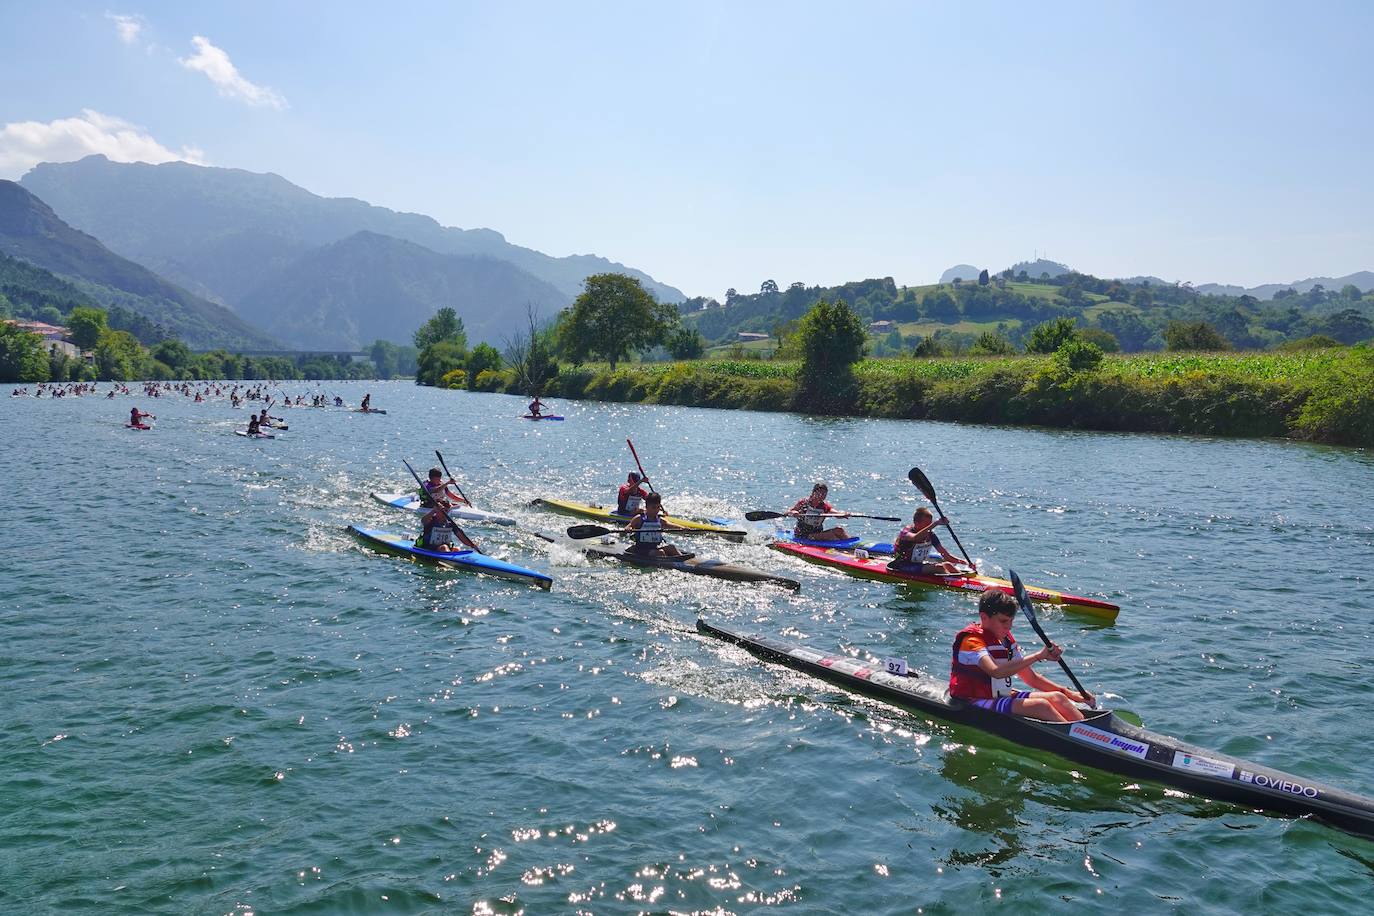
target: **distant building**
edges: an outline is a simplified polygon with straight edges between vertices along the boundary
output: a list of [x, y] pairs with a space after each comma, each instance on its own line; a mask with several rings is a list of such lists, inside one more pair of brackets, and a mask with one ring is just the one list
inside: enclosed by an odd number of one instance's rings
[[42, 337], [48, 347], [49, 351], [57, 350], [73, 358], [82, 358], [83, 354], [77, 347], [66, 339], [69, 333], [67, 328], [51, 325], [43, 322], [11, 319], [5, 319], [6, 323]]
[[896, 324], [889, 320], [878, 320], [870, 323], [869, 328], [870, 332], [876, 334], [886, 334], [896, 329]]
[[742, 342], [757, 341], [765, 341], [770, 339], [770, 335], [765, 333], [753, 332], [737, 332], [737, 339]]

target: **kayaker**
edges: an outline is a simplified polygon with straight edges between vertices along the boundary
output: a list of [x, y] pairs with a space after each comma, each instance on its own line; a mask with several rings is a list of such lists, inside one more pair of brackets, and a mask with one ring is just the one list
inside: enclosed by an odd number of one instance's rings
[[637, 554], [654, 554], [670, 557], [683, 556], [674, 544], [664, 542], [662, 538], [664, 532], [685, 530], [681, 527], [667, 522], [662, 513], [661, 496], [655, 492], [650, 492], [643, 498], [643, 506], [627, 524], [624, 530], [630, 533], [634, 540], [631, 550]]
[[[1018, 608], [1015, 597], [991, 587], [983, 593], [979, 602], [979, 622], [965, 627], [956, 635], [953, 646], [949, 687], [950, 696], [968, 701], [984, 709], [1052, 722], [1082, 721], [1083, 714], [1074, 703], [1092, 703], [1092, 698], [1058, 685], [1033, 670], [1032, 665], [1043, 660], [1058, 661], [1063, 651], [1059, 645], [1048, 646], [1028, 656], [1024, 655], [1010, 631]], [[1032, 690], [1017, 690], [1012, 687], [1012, 676], [1019, 676]]]
[[449, 489], [449, 485], [456, 486], [456, 482], [451, 477], [445, 480], [439, 468], [431, 468], [428, 473], [428, 478], [420, 492], [421, 504], [428, 509], [440, 505], [447, 508], [458, 503], [470, 504], [468, 500]]
[[261, 435], [261, 428], [259, 419], [257, 415], [250, 415], [248, 423], [247, 434], [250, 436], [257, 436]]
[[137, 426], [142, 425], [143, 418], [148, 417], [154, 417], [151, 413], [141, 411], [137, 407], [131, 408], [130, 421], [130, 426]]
[[334, 398], [334, 407], [344, 407], [344, 401], [340, 396], [336, 395]]
[[439, 507], [425, 516], [423, 533], [415, 541], [416, 547], [437, 552], [458, 552], [465, 549], [454, 543], [455, 539], [471, 550], [481, 552], [477, 546], [455, 522]]
[[370, 393], [366, 393], [361, 403], [361, 411], [366, 412], [370, 412]]
[[828, 493], [828, 484], [819, 480], [814, 485], [810, 496], [797, 502], [787, 515], [798, 519], [793, 533], [796, 538], [821, 541], [848, 539], [850, 536], [842, 526], [824, 530], [824, 518], [828, 515], [837, 515], [841, 517], [849, 517], [849, 513], [836, 513], [833, 506], [825, 500]]
[[[899, 572], [907, 572], [925, 575], [956, 575], [961, 573], [960, 565], [948, 560], [949, 554], [934, 533], [933, 529], [940, 525], [949, 526], [948, 520], [943, 515], [937, 520], [928, 508], [920, 507], [913, 514], [911, 524], [903, 527], [893, 542], [894, 559], [888, 563], [888, 569]], [[941, 559], [931, 559], [932, 554]]]
[[641, 486], [642, 477], [640, 473], [633, 471], [628, 474], [627, 483], [621, 485], [618, 491], [616, 513], [620, 515], [629, 516], [637, 514], [641, 509], [648, 495], [652, 495]]
[[528, 413], [533, 418], [539, 418], [542, 416], [541, 411], [544, 405], [537, 393], [532, 401], [528, 406]]

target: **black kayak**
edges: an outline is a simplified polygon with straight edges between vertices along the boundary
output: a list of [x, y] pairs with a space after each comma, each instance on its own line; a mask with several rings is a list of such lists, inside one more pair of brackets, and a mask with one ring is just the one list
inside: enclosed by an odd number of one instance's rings
[[700, 557], [687, 553], [679, 557], [670, 557], [640, 554], [633, 551], [630, 543], [622, 540], [593, 539], [585, 540], [574, 539], [566, 536], [537, 533], [540, 538], [581, 552], [591, 557], [613, 559], [626, 564], [644, 568], [667, 569], [739, 582], [771, 584], [798, 591], [800, 583], [795, 580], [775, 575], [750, 567], [731, 564], [720, 560]]
[[1201, 796], [1280, 813], [1312, 817], [1356, 835], [1374, 838], [1374, 799], [1202, 748], [1129, 724], [1109, 710], [1092, 711], [1081, 723], [1052, 723], [988, 711], [948, 696], [946, 684], [926, 674], [892, 674], [880, 664], [865, 663], [842, 654], [831, 655], [764, 635], [750, 635], [697, 620], [698, 631], [742, 647], [766, 661], [778, 663], [851, 690], [956, 723], [975, 727], [1022, 745], [1055, 752], [1071, 760], [1130, 777], [1148, 779]]

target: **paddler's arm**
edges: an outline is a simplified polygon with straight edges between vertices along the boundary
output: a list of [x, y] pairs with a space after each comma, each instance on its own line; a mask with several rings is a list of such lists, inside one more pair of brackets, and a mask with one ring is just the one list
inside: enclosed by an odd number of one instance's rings
[[1030, 684], [1027, 673], [1049, 684], [1030, 669], [1036, 662], [1047, 659], [1056, 661], [1062, 653], [1062, 648], [1057, 647], [1046, 647], [1030, 655], [1013, 658], [999, 664], [988, 654], [981, 655], [978, 661], [979, 669], [994, 679], [1004, 679], [1019, 675]]
[[1035, 690], [1060, 693], [1077, 703], [1086, 703], [1090, 705], [1095, 705], [1091, 694], [1083, 694], [1055, 683], [1030, 667], [1020, 673], [1021, 679]]

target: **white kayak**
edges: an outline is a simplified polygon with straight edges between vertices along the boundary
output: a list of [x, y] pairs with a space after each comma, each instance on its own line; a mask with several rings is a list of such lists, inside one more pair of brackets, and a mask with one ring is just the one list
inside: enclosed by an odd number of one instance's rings
[[[516, 525], [516, 520], [512, 517], [467, 506], [461, 506], [448, 509], [448, 514], [455, 519], [497, 525]], [[422, 505], [417, 495], [406, 493], [384, 493], [374, 492], [370, 494], [375, 500], [400, 510], [422, 515], [431, 510]]]

